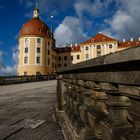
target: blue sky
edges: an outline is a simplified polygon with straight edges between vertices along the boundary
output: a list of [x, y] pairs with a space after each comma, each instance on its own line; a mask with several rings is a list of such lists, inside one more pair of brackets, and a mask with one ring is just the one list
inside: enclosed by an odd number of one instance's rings
[[[53, 25], [54, 27], [54, 33], [57, 43], [57, 45], [61, 46], [65, 46], [66, 43], [79, 43], [84, 41], [90, 37], [94, 36], [98, 32], [100, 31], [104, 33], [122, 40], [122, 38], [130, 39], [131, 37], [138, 38], [140, 35], [140, 7], [139, 9], [140, 4], [140, 0], [37, 0], [40, 11], [40, 16], [42, 20], [46, 22], [49, 27], [50, 25], [50, 16], [53, 15], [54, 17]], [[23, 24], [27, 21], [32, 17], [32, 13], [36, 2], [35, 0], [0, 0], [0, 75], [7, 75], [15, 74], [16, 69], [17, 57], [17, 40], [18, 34]]]

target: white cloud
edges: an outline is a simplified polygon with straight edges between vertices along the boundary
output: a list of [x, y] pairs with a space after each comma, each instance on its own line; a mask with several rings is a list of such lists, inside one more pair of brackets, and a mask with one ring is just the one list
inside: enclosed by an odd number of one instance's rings
[[101, 15], [103, 16], [104, 15], [108, 13], [109, 11], [108, 9], [110, 5], [112, 2], [112, 0], [96, 0], [92, 1], [86, 0], [76, 0], [75, 7], [75, 9], [77, 13], [80, 17], [84, 15], [85, 11], [86, 12], [91, 16], [93, 16], [97, 17]]
[[125, 0], [121, 1], [123, 0], [118, 0], [116, 5], [116, 9], [117, 9], [116, 13], [114, 14], [112, 18], [107, 19], [106, 22], [110, 27], [110, 32], [113, 32], [117, 34], [119, 38], [123, 38], [124, 37], [128, 39], [130, 39], [130, 37], [134, 37], [135, 38], [139, 36], [140, 36], [140, 32], [139, 28], [140, 22], [140, 7], [139, 9], [140, 1], [138, 0]]
[[62, 46], [66, 44], [67, 43], [78, 43], [82, 41], [87, 39], [88, 37], [86, 33], [84, 33], [83, 29], [83, 25], [81, 20], [79, 18], [75, 17], [67, 16], [69, 17], [65, 17], [65, 18], [62, 22], [56, 29], [54, 33], [55, 39], [57, 40], [57, 44]]

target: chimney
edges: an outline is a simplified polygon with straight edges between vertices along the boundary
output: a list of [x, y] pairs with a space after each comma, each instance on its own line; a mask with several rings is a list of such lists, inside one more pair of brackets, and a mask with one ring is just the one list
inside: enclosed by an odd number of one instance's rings
[[75, 44], [76, 48], [78, 45], [76, 42]]
[[126, 42], [125, 38], [123, 38], [123, 42]]
[[138, 41], [140, 41], [140, 37], [139, 36]]
[[131, 36], [131, 42], [133, 42], [133, 38]]

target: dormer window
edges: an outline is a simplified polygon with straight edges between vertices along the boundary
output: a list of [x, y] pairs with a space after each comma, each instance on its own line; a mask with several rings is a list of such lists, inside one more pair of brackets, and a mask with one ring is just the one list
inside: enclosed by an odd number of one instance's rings
[[130, 46], [130, 42], [126, 45]]
[[90, 41], [94, 42], [94, 38]]
[[37, 28], [37, 32], [40, 33], [41, 33], [41, 29], [39, 28]]
[[105, 41], [105, 37], [104, 38], [103, 36], [102, 41]]
[[136, 42], [136, 46], [140, 45], [139, 44], [139, 42]]
[[30, 28], [28, 26], [26, 29], [26, 33], [29, 33], [30, 32]]

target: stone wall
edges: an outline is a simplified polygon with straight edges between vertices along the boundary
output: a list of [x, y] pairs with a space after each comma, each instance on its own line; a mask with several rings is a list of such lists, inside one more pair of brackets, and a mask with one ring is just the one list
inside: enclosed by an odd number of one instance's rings
[[140, 140], [140, 57], [139, 53], [140, 51], [140, 47], [133, 48], [111, 54], [94, 59], [79, 63], [66, 68], [60, 69], [56, 72], [60, 75], [58, 77], [57, 92], [57, 96], [58, 106], [56, 110], [56, 119], [60, 124], [64, 132], [65, 136], [68, 140]]

